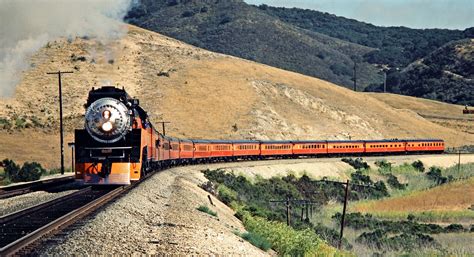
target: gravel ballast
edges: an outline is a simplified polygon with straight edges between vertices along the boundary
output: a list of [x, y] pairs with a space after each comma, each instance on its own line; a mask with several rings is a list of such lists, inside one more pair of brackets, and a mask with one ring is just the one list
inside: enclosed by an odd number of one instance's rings
[[[69, 229], [54, 237], [41, 243], [34, 254], [45, 255], [56, 255], [73, 254], [77, 255], [158, 254], [198, 255], [241, 255], [260, 256], [269, 254], [262, 251], [236, 235], [233, 231], [245, 231], [238, 219], [233, 216], [233, 211], [213, 197], [214, 206], [210, 206], [206, 192], [197, 186], [205, 181], [201, 172], [206, 166], [200, 165], [174, 168], [160, 172], [149, 179], [113, 203], [109, 204], [95, 214]], [[196, 210], [201, 205], [207, 205], [218, 213], [217, 217]]]
[[68, 190], [64, 191], [52, 193], [41, 191], [33, 192], [13, 197], [4, 199], [0, 199], [0, 216], [2, 216], [13, 213], [20, 210], [32, 207], [33, 206], [67, 195], [77, 191], [78, 190]]

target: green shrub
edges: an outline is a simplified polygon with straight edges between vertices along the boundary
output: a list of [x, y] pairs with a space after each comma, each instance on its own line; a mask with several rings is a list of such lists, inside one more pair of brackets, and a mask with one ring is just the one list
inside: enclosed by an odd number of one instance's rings
[[389, 196], [388, 191], [383, 181], [379, 181], [374, 183], [368, 175], [364, 175], [361, 170], [357, 170], [357, 171], [351, 174], [351, 181], [353, 185], [351, 185], [352, 190], [350, 198], [352, 200], [357, 200], [365, 198], [365, 199], [369, 198], [373, 198], [378, 199], [384, 197]]
[[463, 232], [464, 230], [463, 226], [460, 224], [451, 224], [446, 227], [445, 226], [445, 231], [448, 232]]
[[236, 201], [237, 199], [237, 192], [234, 191], [223, 184], [220, 184], [217, 189], [219, 198], [221, 201], [227, 205], [229, 205], [232, 201]]
[[414, 168], [420, 172], [424, 172], [425, 170], [425, 168], [423, 162], [419, 160], [418, 160], [416, 161], [415, 161], [411, 164], [413, 167]]
[[[400, 221], [380, 220], [375, 218], [370, 214], [366, 214], [364, 215], [358, 212], [346, 214], [345, 223], [346, 226], [351, 227], [357, 230], [363, 229], [367, 229], [372, 230], [379, 229], [385, 232], [390, 233], [407, 233], [409, 234], [418, 233], [437, 234], [437, 233], [450, 232], [440, 226], [436, 224], [432, 224], [418, 223], [411, 220], [403, 221], [405, 220]], [[341, 216], [339, 212], [331, 217], [340, 224]]]
[[26, 162], [20, 170], [19, 173], [19, 181], [31, 181], [38, 180], [44, 172], [46, 172], [39, 163], [35, 162], [30, 163]]
[[[340, 236], [339, 232], [332, 228], [327, 227], [320, 223], [317, 224], [312, 227], [317, 235], [318, 235], [324, 240], [332, 246], [337, 247], [339, 243], [340, 237]], [[352, 249], [352, 246], [346, 238], [343, 238], [342, 244], [343, 248], [348, 250]]]
[[28, 162], [24, 163], [23, 167], [20, 168], [20, 166], [16, 164], [10, 159], [3, 160], [3, 164], [5, 172], [5, 176], [12, 182], [22, 182], [38, 180], [42, 174], [46, 172], [39, 163], [34, 162], [30, 163]]
[[5, 129], [7, 130], [12, 128], [12, 125], [8, 119], [4, 118], [0, 118], [0, 129]]
[[25, 128], [26, 126], [26, 119], [22, 117], [19, 117], [15, 119], [15, 127], [18, 128]]
[[418, 233], [411, 234], [409, 233], [403, 233], [399, 235], [391, 237], [388, 236], [387, 233], [380, 229], [376, 229], [375, 231], [371, 232], [365, 232], [360, 235], [356, 240], [356, 242], [365, 244], [371, 247], [381, 250], [393, 250], [398, 251], [402, 250], [409, 251], [424, 247], [431, 247], [436, 248], [440, 245], [430, 236]]
[[404, 190], [407, 186], [406, 184], [402, 184], [399, 182], [397, 177], [391, 174], [388, 174], [387, 177], [388, 177], [387, 182], [391, 187], [395, 189]]
[[266, 239], [255, 233], [251, 232], [247, 232], [240, 234], [241, 233], [236, 233], [245, 240], [249, 242], [253, 245], [265, 251], [268, 251], [271, 247], [271, 243], [266, 240]]
[[196, 209], [198, 210], [205, 213], [209, 214], [209, 215], [217, 217], [217, 212], [212, 211], [207, 205], [201, 205]]
[[16, 182], [16, 179], [20, 170], [20, 166], [16, 164], [13, 160], [6, 159], [2, 161], [4, 169], [5, 175], [10, 181], [15, 182]]
[[368, 169], [371, 167], [366, 163], [368, 162], [364, 162], [362, 158], [358, 158], [354, 159], [350, 158], [342, 158], [341, 161], [345, 162], [352, 166], [353, 168], [357, 170], [362, 169]]
[[449, 182], [448, 178], [443, 176], [442, 175], [441, 168], [437, 167], [430, 167], [429, 172], [426, 173], [427, 177], [439, 185]]
[[285, 256], [327, 256], [336, 254], [337, 250], [327, 245], [310, 229], [296, 230], [280, 222], [268, 221], [259, 217], [253, 217], [249, 214], [243, 215], [244, 219], [244, 225], [248, 231], [252, 232], [267, 240], [280, 255]]
[[380, 169], [385, 170], [391, 170], [392, 164], [393, 163], [388, 162], [385, 159], [381, 160], [375, 161], [375, 165], [379, 167]]

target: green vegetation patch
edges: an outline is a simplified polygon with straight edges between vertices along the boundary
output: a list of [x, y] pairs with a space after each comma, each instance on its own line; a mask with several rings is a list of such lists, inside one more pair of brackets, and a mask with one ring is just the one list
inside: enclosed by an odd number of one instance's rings
[[240, 233], [236, 232], [237, 235], [241, 237], [245, 240], [249, 242], [253, 245], [265, 251], [268, 251], [271, 247], [272, 246], [270, 242], [263, 237], [253, 232], [248, 232]]
[[[281, 224], [289, 229], [297, 231], [308, 230], [317, 238], [321, 238], [333, 246], [337, 246], [339, 239], [339, 234], [336, 230], [321, 224], [313, 225], [310, 221], [308, 215], [309, 210], [303, 205], [295, 202], [290, 210], [291, 220], [291, 227], [286, 226], [286, 208], [284, 203], [280, 203], [270, 202], [273, 200], [284, 200], [289, 198], [296, 201], [304, 199], [312, 202], [312, 207], [314, 210], [323, 205], [331, 201], [343, 202], [344, 196], [344, 186], [339, 183], [334, 183], [330, 181], [321, 181], [313, 180], [305, 175], [297, 179], [294, 175], [290, 175], [283, 177], [276, 177], [268, 179], [256, 178], [252, 181], [243, 176], [225, 172], [224, 170], [205, 170], [204, 175], [217, 187], [218, 198], [230, 206], [235, 210], [239, 210], [236, 215], [239, 219], [244, 220], [244, 213], [255, 219], [260, 223], [264, 220], [276, 225]], [[376, 199], [376, 194], [371, 196], [373, 188], [368, 191], [361, 187], [354, 187], [354, 197], [367, 197], [371, 199]], [[256, 233], [265, 238], [274, 246], [277, 239], [270, 240], [264, 235], [253, 230], [246, 226], [247, 231]], [[363, 177], [358, 183], [375, 183]], [[345, 240], [343, 240], [343, 245], [346, 249], [350, 249], [351, 245]], [[285, 248], [284, 252], [294, 252]], [[304, 236], [306, 232], [301, 232]]]
[[[0, 185], [7, 185], [12, 183], [34, 181], [39, 179], [43, 176], [51, 175], [60, 173], [60, 169], [56, 169], [48, 170], [44, 169], [39, 163], [35, 162], [26, 162], [21, 166], [17, 164], [12, 160], [6, 159], [1, 162], [3, 168], [0, 168]], [[71, 170], [69, 168], [66, 172]]]
[[444, 222], [442, 223], [451, 222], [470, 222], [474, 220], [474, 211], [470, 210], [434, 210], [432, 211], [409, 211], [411, 212], [403, 211], [371, 211], [370, 214], [374, 217], [382, 219], [399, 220], [405, 219], [408, 215], [412, 215], [416, 221], [421, 222]]
[[274, 221], [269, 221], [260, 217], [255, 217], [244, 211], [240, 211], [240, 216], [243, 217], [243, 222], [246, 229], [270, 242], [274, 249], [282, 256], [342, 256], [347, 254], [340, 252], [324, 243], [311, 229], [306, 229], [296, 230], [280, 222]]
[[217, 217], [217, 212], [213, 211], [206, 205], [201, 205], [196, 209], [202, 212], [206, 213], [212, 216]]
[[[470, 228], [465, 228], [459, 224], [451, 224], [444, 227], [437, 224], [417, 223], [415, 215], [410, 215], [404, 220], [397, 221], [387, 220], [382, 220], [375, 218], [372, 214], [350, 213], [346, 215], [346, 226], [359, 230], [366, 230], [356, 240], [356, 242], [364, 244], [373, 248], [394, 251], [412, 251], [421, 248], [429, 248], [440, 249], [440, 244], [435, 239], [427, 234], [451, 233], [468, 232]], [[339, 221], [341, 217], [341, 213], [336, 213], [333, 217], [335, 221]]]

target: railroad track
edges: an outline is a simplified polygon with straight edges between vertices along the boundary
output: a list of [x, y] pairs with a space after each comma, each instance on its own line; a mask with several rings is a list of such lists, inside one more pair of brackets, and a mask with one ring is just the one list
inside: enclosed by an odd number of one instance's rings
[[131, 186], [102, 189], [94, 189], [89, 187], [68, 195], [42, 204], [1, 217], [0, 218], [0, 256], [22, 255], [26, 255], [33, 250], [34, 243], [46, 237], [51, 236], [82, 218], [93, 211], [101, 207], [106, 203], [134, 187], [134, 185]]
[[0, 199], [2, 199], [24, 194], [35, 191], [44, 190], [50, 188], [68, 183], [71, 183], [75, 181], [74, 176], [64, 176], [66, 177], [55, 178], [42, 180], [18, 184], [4, 187], [0, 188]]

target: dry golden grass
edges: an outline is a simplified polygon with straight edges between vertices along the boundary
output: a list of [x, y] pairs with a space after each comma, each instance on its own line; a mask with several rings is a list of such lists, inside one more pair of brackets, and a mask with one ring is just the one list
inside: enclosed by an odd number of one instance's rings
[[[170, 135], [188, 138], [207, 138], [230, 139], [252, 138], [260, 139], [350, 139], [403, 138], [444, 138], [449, 147], [474, 143], [474, 135], [435, 123], [417, 114], [418, 110], [442, 110], [442, 115], [456, 115], [462, 107], [448, 104], [435, 104], [431, 101], [387, 95], [380, 99], [377, 94], [358, 93], [322, 80], [248, 61], [203, 50], [143, 29], [130, 26], [129, 33], [121, 40], [102, 44], [94, 40], [76, 39], [70, 43], [66, 40], [56, 40], [33, 56], [31, 68], [25, 72], [13, 98], [0, 100], [0, 117], [13, 118], [17, 116], [34, 117], [50, 127], [43, 129], [26, 129], [15, 132], [0, 130], [0, 158], [11, 158], [18, 162], [39, 161], [47, 167], [59, 167], [58, 128], [57, 77], [45, 76], [46, 72], [58, 70], [75, 70], [74, 74], [65, 76], [63, 82], [65, 126], [68, 141], [72, 140], [73, 129], [83, 127], [83, 105], [91, 87], [105, 85], [105, 81], [122, 86], [132, 95], [140, 99], [141, 105], [149, 112], [152, 122], [163, 120], [172, 121], [167, 130]], [[85, 62], [70, 60], [73, 55], [87, 57]], [[391, 98], [398, 100], [403, 107], [393, 106]], [[168, 72], [169, 76], [159, 76], [161, 71]]]
[[362, 202], [354, 206], [354, 211], [367, 212], [374, 212], [378, 213], [387, 212], [410, 212], [433, 211], [466, 211], [474, 202], [474, 177], [469, 179], [455, 182], [447, 184], [424, 191], [415, 192], [409, 195], [396, 197], [375, 201]]

